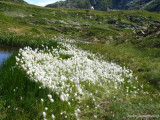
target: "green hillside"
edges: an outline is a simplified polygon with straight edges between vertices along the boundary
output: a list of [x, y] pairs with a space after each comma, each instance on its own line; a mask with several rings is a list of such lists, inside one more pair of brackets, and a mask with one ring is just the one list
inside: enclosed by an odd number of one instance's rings
[[[158, 120], [160, 115], [160, 97], [159, 93], [160, 83], [160, 34], [160, 14], [143, 10], [132, 10], [112, 11], [108, 12], [84, 9], [50, 8], [39, 7], [32, 5], [4, 1], [0, 0], [0, 46], [17, 48], [12, 55], [0, 68], [0, 119], [5, 120], [30, 120], [53, 119], [62, 120], [66, 119], [71, 120], [77, 119], [88, 120], [109, 120], [121, 120], [128, 119], [134, 120], [140, 116], [151, 116]], [[52, 86], [46, 87], [51, 75], [53, 75], [54, 80], [59, 79], [54, 83], [58, 90], [65, 90], [62, 92], [56, 91]], [[98, 77], [98, 81], [92, 84], [92, 79], [96, 81]], [[37, 81], [46, 79], [46, 82]], [[98, 73], [91, 76], [95, 71]], [[70, 97], [66, 97], [69, 93]], [[43, 67], [43, 72], [40, 71]], [[31, 64], [27, 62], [34, 62]]]

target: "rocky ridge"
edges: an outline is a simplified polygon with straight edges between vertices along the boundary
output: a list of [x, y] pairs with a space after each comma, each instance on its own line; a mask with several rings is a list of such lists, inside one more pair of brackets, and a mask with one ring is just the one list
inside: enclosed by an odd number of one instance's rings
[[149, 11], [160, 11], [160, 0], [65, 0], [67, 1], [62, 1], [47, 5], [46, 7], [57, 8], [63, 7], [64, 8], [77, 8], [88, 9], [92, 9], [104, 11], [119, 10], [126, 10], [141, 9], [145, 9]]

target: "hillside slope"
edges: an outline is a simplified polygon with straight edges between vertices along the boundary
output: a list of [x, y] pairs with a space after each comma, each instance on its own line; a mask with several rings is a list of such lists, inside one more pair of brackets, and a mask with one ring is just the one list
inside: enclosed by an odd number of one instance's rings
[[[76, 120], [77, 116], [83, 120], [109, 120], [125, 120], [135, 116], [144, 115], [158, 117], [160, 110], [160, 97], [159, 93], [160, 83], [160, 26], [160, 14], [143, 10], [136, 10], [108, 11], [110, 12], [83, 9], [51, 8], [47, 8], [26, 4], [19, 4], [12, 2], [0, 1], [0, 47], [13, 47], [18, 49], [12, 55], [3, 65], [0, 69], [0, 119], [5, 120], [29, 120], [54, 119], [63, 120], [67, 119]], [[65, 101], [68, 94], [77, 99], [66, 99], [69, 101]], [[94, 80], [98, 80], [96, 84], [92, 84], [89, 80]], [[57, 87], [64, 92], [56, 91]], [[42, 85], [50, 85], [46, 87]], [[133, 79], [128, 79], [133, 76]], [[83, 91], [85, 94], [83, 97]], [[96, 72], [99, 74], [94, 74]]]
[[141, 9], [145, 9], [151, 11], [160, 11], [160, 1], [158, 0], [126, 0], [128, 1], [124, 0], [79, 0], [81, 1], [77, 0], [65, 0], [67, 1], [62, 1], [47, 5], [46, 7], [56, 8], [60, 7], [69, 8], [78, 8], [87, 9], [91, 9], [91, 6], [93, 6], [95, 10], [100, 10], [104, 11], [111, 10], [126, 10]]

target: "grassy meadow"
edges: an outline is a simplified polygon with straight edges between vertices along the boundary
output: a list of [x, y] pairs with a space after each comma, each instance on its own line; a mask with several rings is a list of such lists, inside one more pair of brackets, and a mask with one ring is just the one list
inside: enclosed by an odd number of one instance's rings
[[59, 120], [78, 120], [76, 119], [85, 120], [131, 120], [140, 119], [141, 114], [144, 119], [160, 119], [160, 71], [159, 40], [160, 34], [159, 30], [160, 22], [160, 17], [159, 13], [148, 12], [144, 10], [116, 11], [104, 12], [100, 11], [79, 9], [54, 9], [39, 7], [27, 4], [19, 4], [8, 2], [0, 1], [0, 45], [17, 48], [9, 59], [0, 67], [0, 119], [5, 120], [50, 120], [54, 119]]

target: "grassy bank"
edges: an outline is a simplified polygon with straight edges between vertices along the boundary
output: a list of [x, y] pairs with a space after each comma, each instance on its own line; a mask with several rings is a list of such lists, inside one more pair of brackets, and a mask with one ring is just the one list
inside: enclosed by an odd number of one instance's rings
[[[142, 10], [132, 11], [121, 11], [103, 12], [90, 10], [70, 9], [51, 9], [33, 6], [26, 4], [18, 4], [0, 1], [0, 26], [0, 44], [12, 47], [22, 48], [29, 45], [34, 50], [28, 53], [33, 53], [39, 48], [38, 52], [33, 56], [25, 59], [29, 61], [23, 61], [21, 53], [19, 57], [23, 64], [16, 65], [16, 61], [15, 56], [19, 56], [17, 50], [4, 64], [0, 69], [0, 119], [8, 120], [12, 120], [49, 119], [56, 119], [60, 120], [69, 119], [77, 119], [75, 115], [79, 114], [79, 119], [86, 120], [90, 119], [119, 120], [129, 119], [133, 120], [138, 119], [141, 114], [145, 120], [145, 115], [152, 115], [158, 120], [160, 115], [160, 96], [159, 92], [160, 80], [160, 72], [159, 68], [160, 64], [159, 47], [159, 31], [160, 17], [158, 13], [153, 13]], [[90, 51], [96, 54], [93, 56], [81, 56], [80, 60], [85, 60], [82, 64], [87, 63], [83, 67], [79, 68], [81, 61], [77, 61], [77, 66], [71, 70], [81, 70], [92, 63], [96, 57], [96, 60], [103, 60], [100, 65], [107, 62], [110, 63], [115, 63], [122, 67], [126, 67], [133, 71], [133, 84], [129, 83], [127, 78], [123, 76], [124, 78], [124, 82], [118, 90], [113, 89], [115, 79], [111, 79], [111, 83], [107, 82], [101, 82], [105, 85], [99, 86], [96, 84], [91, 84], [87, 82], [90, 77], [81, 83], [85, 92], [89, 92], [94, 94], [87, 94], [82, 101], [76, 100], [62, 101], [60, 96], [54, 91], [46, 87], [42, 87], [42, 82], [36, 82], [33, 80], [40, 80], [36, 78], [45, 73], [43, 77], [45, 79], [52, 73], [54, 73], [57, 69], [50, 71], [46, 69], [40, 74], [36, 76], [35, 73], [39, 70], [28, 73], [30, 67], [23, 69], [23, 65], [31, 65], [29, 64], [24, 64], [30, 61], [28, 58], [36, 58], [32, 60], [37, 62], [33, 69], [39, 66], [44, 67], [49, 60], [52, 62], [45, 68], [51, 67], [51, 69], [56, 66], [60, 69], [56, 73], [64, 73], [63, 76], [68, 77], [72, 76], [74, 74], [69, 74], [69, 69], [65, 67], [68, 66], [75, 61], [74, 60], [64, 65], [65, 62], [73, 59], [76, 51], [69, 53], [66, 46], [64, 47], [67, 38], [71, 38], [75, 40], [70, 45], [74, 44], [86, 51]], [[52, 64], [57, 61], [64, 61], [58, 66]], [[73, 88], [71, 96], [76, 92], [77, 86]], [[102, 66], [99, 68], [95, 66], [93, 72], [104, 67]], [[84, 74], [89, 77], [90, 73], [85, 71], [80, 77]], [[127, 95], [128, 88], [132, 91]], [[57, 50], [53, 55], [53, 48]], [[36, 61], [36, 59], [42, 57], [42, 59]], [[37, 53], [42, 50], [42, 54]], [[60, 88], [64, 85], [60, 83]], [[65, 83], [67, 86], [70, 81]], [[103, 55], [101, 56], [97, 55], [97, 53]], [[108, 66], [104, 71], [110, 68]], [[110, 74], [101, 74], [98, 76]], [[48, 48], [42, 47], [44, 46], [48, 46]], [[59, 43], [64, 44], [61, 46]], [[75, 80], [79, 79], [78, 76]], [[34, 57], [38, 54], [38, 57]], [[101, 77], [99, 80], [103, 80]], [[83, 52], [81, 51], [78, 55]]]
[[[0, 82], [0, 88], [1, 92], [0, 93], [1, 98], [0, 110], [1, 112], [0, 119], [11, 120], [15, 119], [18, 120], [41, 119], [43, 119], [43, 112], [47, 111], [48, 116], [51, 116], [47, 118], [52, 120], [52, 114], [53, 112], [55, 116], [60, 119], [64, 119], [66, 115], [61, 115], [55, 114], [65, 110], [69, 111], [73, 111], [73, 109], [71, 108], [67, 108], [67, 103], [60, 103], [60, 100], [55, 93], [52, 92], [48, 89], [40, 88], [40, 84], [30, 81], [26, 73], [15, 66], [16, 61], [14, 56], [18, 53], [14, 53], [5, 63], [1, 69], [0, 72], [0, 77], [1, 75]], [[52, 95], [54, 99], [54, 103], [50, 103], [48, 96], [47, 97], [48, 93]], [[71, 119], [75, 119], [72, 117], [68, 118]], [[46, 111], [45, 108], [49, 108]]]
[[[104, 57], [104, 58], [110, 61], [113, 61], [119, 64], [128, 66], [129, 68], [133, 70], [136, 75], [140, 77], [139, 78], [140, 80], [153, 85], [154, 86], [156, 86], [159, 90], [159, 67], [158, 67], [160, 63], [157, 61], [159, 61], [159, 57], [154, 56], [154, 54], [157, 54], [159, 50], [159, 49], [155, 48], [149, 49], [151, 48], [145, 49], [137, 49], [137, 46], [134, 45], [130, 43], [126, 43], [114, 46], [106, 45], [95, 43], [91, 44], [87, 44], [89, 45], [87, 46], [84, 44], [79, 44], [79, 46], [83, 48], [85, 50], [89, 50], [94, 52], [94, 53], [98, 52], [105, 56]], [[153, 90], [154, 92], [154, 87]]]
[[57, 42], [52, 40], [51, 38], [41, 37], [33, 36], [35, 37], [28, 35], [17, 35], [14, 33], [9, 33], [3, 32], [1, 33], [0, 34], [0, 44], [3, 45], [15, 47], [20, 48], [20, 47], [22, 48], [26, 46], [29, 46], [33, 48], [42, 48], [42, 44], [44, 46], [52, 47], [56, 47], [57, 46]]
[[[2, 112], [1, 119], [26, 119], [24, 120], [33, 119], [43, 119], [43, 112], [47, 113], [48, 119], [52, 119], [53, 112], [55, 117], [59, 119], [77, 119], [72, 115], [75, 107], [78, 103], [81, 107], [82, 105], [80, 116], [81, 119], [110, 119], [116, 120], [123, 119], [135, 119], [135, 117], [132, 118], [132, 115], [150, 115], [152, 112], [152, 115], [159, 115], [159, 98], [160, 98], [158, 90], [154, 89], [156, 88], [145, 81], [147, 81], [143, 76], [144, 71], [138, 71], [133, 67], [135, 61], [130, 62], [133, 57], [137, 60], [137, 66], [140, 66], [140, 63], [144, 62], [149, 62], [149, 59], [145, 61], [144, 54], [130, 47], [130, 49], [123, 46], [124, 48], [116, 46], [113, 47], [100, 44], [84, 44], [80, 43], [77, 45], [83, 48], [83, 49], [92, 51], [95, 53], [99, 53], [103, 54], [105, 61], [113, 61], [122, 65], [123, 66], [124, 64], [130, 68], [134, 70], [134, 74], [137, 76], [140, 83], [137, 87], [142, 91], [134, 96], [133, 97], [131, 93], [129, 96], [125, 96], [125, 92], [121, 89], [120, 91], [113, 91], [109, 94], [104, 94], [108, 87], [100, 88], [92, 86], [91, 91], [98, 90], [99, 92], [98, 98], [97, 100], [100, 106], [97, 112], [95, 109], [95, 106], [91, 104], [91, 99], [86, 100], [79, 104], [78, 101], [75, 101], [70, 108], [67, 102], [62, 102], [57, 94], [47, 88], [41, 88], [41, 83], [31, 81], [26, 72], [19, 68], [15, 65], [16, 63], [15, 56], [17, 56], [17, 51], [8, 59], [0, 70], [1, 82], [0, 86], [1, 92], [0, 94], [1, 98], [1, 105], [0, 109]], [[47, 95], [51, 95], [54, 99], [54, 103], [51, 103]], [[63, 111], [67, 111], [67, 114], [59, 114], [65, 112]], [[89, 104], [90, 108], [86, 108], [87, 104]], [[64, 59], [67, 57], [60, 56]], [[95, 117], [93, 113], [96, 113], [96, 118]], [[128, 57], [132, 54], [132, 58]], [[125, 51], [125, 55], [122, 53]]]

